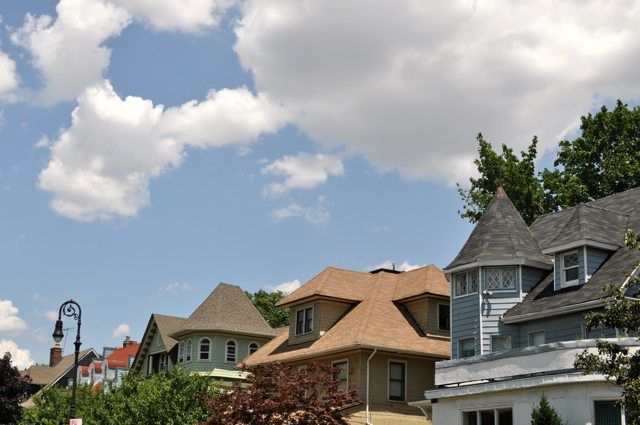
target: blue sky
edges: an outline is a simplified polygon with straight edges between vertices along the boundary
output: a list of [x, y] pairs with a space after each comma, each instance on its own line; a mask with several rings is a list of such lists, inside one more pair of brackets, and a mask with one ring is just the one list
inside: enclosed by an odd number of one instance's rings
[[[446, 265], [462, 245], [472, 227], [456, 215], [461, 203], [453, 183], [469, 177], [477, 132], [482, 131], [487, 138], [522, 148], [538, 133], [545, 153], [541, 165], [549, 163], [558, 138], [574, 130], [578, 116], [614, 98], [637, 99], [637, 76], [624, 68], [612, 69], [594, 65], [567, 78], [566, 64], [615, 62], [625, 44], [638, 50], [637, 10], [608, 9], [600, 13], [604, 23], [582, 20], [597, 4], [574, 11], [575, 21], [557, 21], [550, 35], [528, 18], [556, 19], [534, 4], [492, 6], [462, 2], [430, 9], [403, 2], [376, 4], [363, 12], [356, 2], [172, 0], [154, 2], [109, 0], [66, 0], [51, 2], [9, 0], [0, 4], [0, 111], [0, 265], [0, 337], [27, 361], [47, 362], [54, 321], [47, 317], [66, 299], [74, 298], [83, 306], [83, 347], [118, 345], [123, 336], [113, 332], [124, 323], [133, 339], [140, 338], [151, 312], [187, 316], [220, 281], [235, 283], [250, 291], [308, 279], [328, 266], [364, 270], [385, 262]], [[504, 28], [507, 21], [509, 31], [496, 35], [490, 28]], [[589, 25], [602, 27], [605, 34], [592, 32]], [[601, 47], [597, 49], [576, 48], [587, 43]], [[617, 28], [605, 26], [615, 16]], [[627, 30], [627, 36], [618, 38], [620, 27]]]

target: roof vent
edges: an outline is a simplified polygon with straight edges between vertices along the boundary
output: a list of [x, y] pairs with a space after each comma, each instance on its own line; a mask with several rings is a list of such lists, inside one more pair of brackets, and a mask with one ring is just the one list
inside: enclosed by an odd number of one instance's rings
[[377, 274], [383, 272], [385, 273], [398, 274], [402, 273], [402, 271], [396, 270], [395, 267], [392, 269], [384, 268], [380, 268], [370, 271], [371, 274]]

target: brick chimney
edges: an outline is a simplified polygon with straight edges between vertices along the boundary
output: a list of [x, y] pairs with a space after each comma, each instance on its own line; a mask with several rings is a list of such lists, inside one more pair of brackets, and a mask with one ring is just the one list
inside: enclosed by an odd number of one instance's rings
[[62, 350], [59, 344], [57, 342], [50, 350], [50, 357], [49, 366], [52, 367], [56, 366], [59, 363], [62, 358]]
[[132, 345], [136, 344], [136, 341], [132, 341], [130, 338], [130, 336], [126, 336], [124, 341], [122, 345], [123, 347], [124, 348], [125, 348]]

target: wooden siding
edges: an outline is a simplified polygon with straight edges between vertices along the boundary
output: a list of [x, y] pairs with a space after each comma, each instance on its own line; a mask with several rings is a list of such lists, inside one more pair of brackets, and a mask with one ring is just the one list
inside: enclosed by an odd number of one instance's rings
[[428, 332], [428, 310], [429, 310], [426, 298], [408, 302], [405, 305], [412, 316], [420, 328], [426, 333]]
[[480, 354], [480, 343], [479, 339], [480, 325], [479, 298], [479, 294], [477, 293], [458, 298], [452, 297], [451, 301], [452, 305], [451, 323], [452, 329], [451, 335], [452, 359], [457, 358], [458, 344], [458, 340], [469, 338], [475, 338], [476, 342], [476, 353]]
[[582, 333], [583, 313], [574, 313], [560, 316], [537, 320], [520, 324], [519, 326], [519, 347], [525, 347], [529, 345], [528, 338], [528, 332], [545, 331], [545, 343], [576, 340], [577, 339], [582, 339]]
[[587, 273], [590, 277], [595, 273], [604, 262], [608, 259], [612, 252], [604, 250], [591, 247], [587, 247]]
[[[433, 335], [446, 337], [450, 337], [450, 330], [442, 330], [438, 329], [438, 304], [443, 304], [450, 305], [450, 300], [445, 300], [433, 298], [427, 298], [427, 320], [426, 331], [427, 335]], [[450, 319], [450, 329], [451, 327], [451, 317]]]
[[[316, 300], [315, 302], [302, 304], [291, 308], [290, 311], [289, 344], [297, 344], [317, 339], [320, 337], [320, 332], [326, 331], [337, 322], [337, 321], [347, 310], [351, 304], [322, 300]], [[313, 306], [313, 330], [309, 333], [301, 335], [295, 335], [296, 325], [296, 311], [300, 309], [304, 309]]]
[[545, 270], [524, 266], [522, 266], [522, 290], [523, 294], [530, 292], [532, 288], [536, 286], [550, 272]]
[[521, 299], [513, 297], [514, 293], [511, 293], [512, 298], [502, 297], [497, 297], [495, 293], [491, 298], [482, 299], [482, 335], [483, 333], [482, 347], [483, 353], [491, 353], [491, 336], [496, 335], [511, 336], [511, 342], [513, 348], [515, 346], [518, 336], [516, 329], [505, 327], [501, 320], [502, 314], [519, 302]]

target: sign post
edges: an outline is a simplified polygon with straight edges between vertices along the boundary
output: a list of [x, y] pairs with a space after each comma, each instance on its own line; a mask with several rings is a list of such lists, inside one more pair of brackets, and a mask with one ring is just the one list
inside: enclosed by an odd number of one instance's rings
[[76, 418], [74, 419], [70, 419], [69, 425], [81, 425], [83, 424], [83, 420], [80, 418]]

